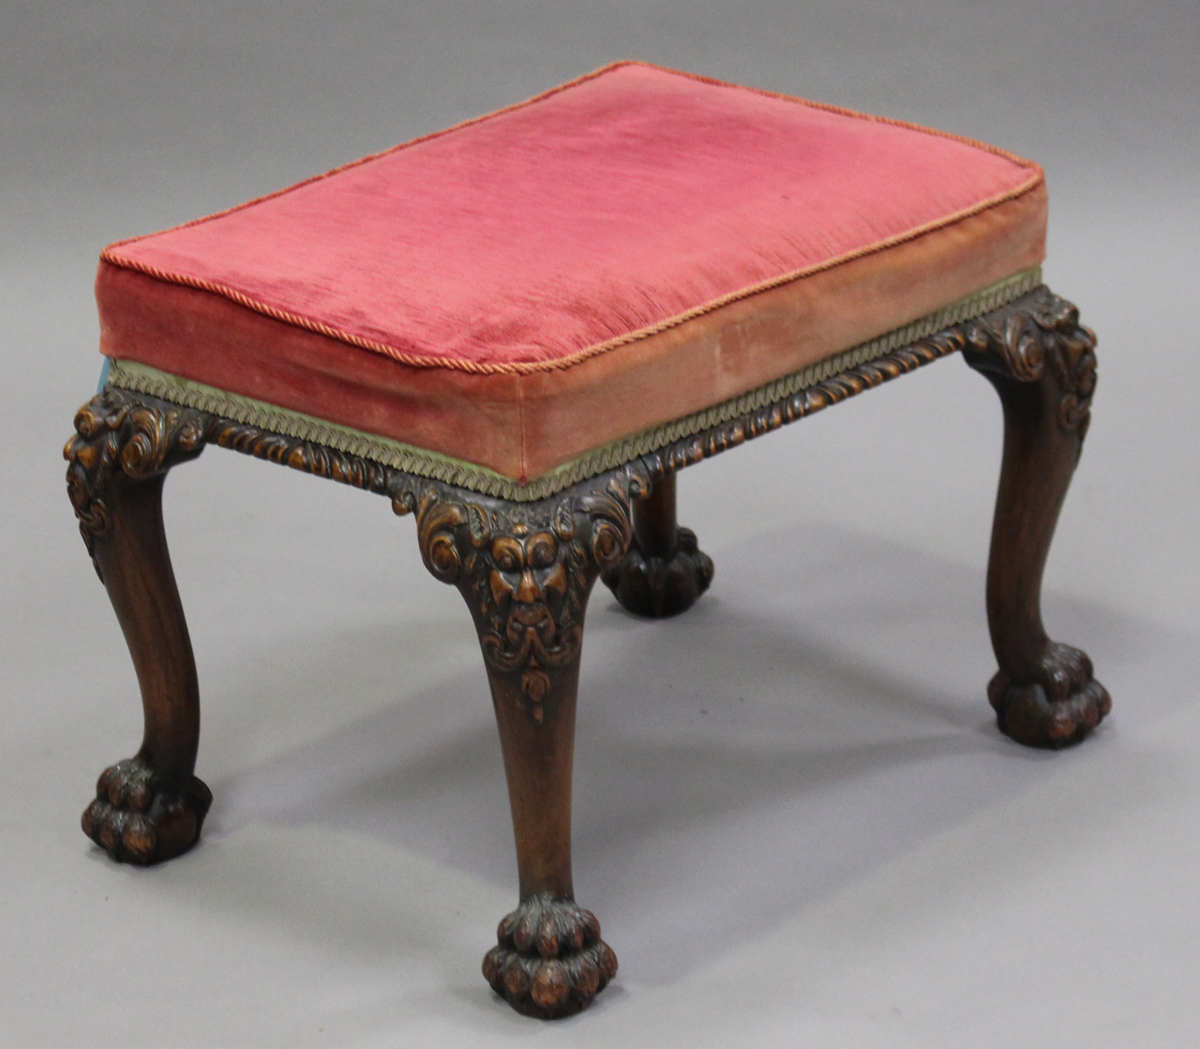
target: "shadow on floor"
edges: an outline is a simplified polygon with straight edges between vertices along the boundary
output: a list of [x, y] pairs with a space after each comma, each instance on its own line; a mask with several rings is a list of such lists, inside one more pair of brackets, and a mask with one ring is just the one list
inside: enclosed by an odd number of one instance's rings
[[[585, 648], [576, 754], [574, 843], [577, 896], [598, 913], [628, 975], [643, 981], [672, 982], [723, 950], [731, 949], [928, 837], [1079, 759], [1088, 749], [1054, 755], [1021, 749], [998, 734], [983, 689], [994, 668], [982, 612], [982, 574], [898, 545], [826, 528], [800, 536], [763, 534], [714, 555], [719, 569], [712, 593], [685, 617], [661, 623], [646, 623], [625, 615], [602, 587], [593, 594]], [[400, 645], [391, 625], [352, 637], [316, 638], [265, 661], [291, 667], [286, 690], [249, 673], [245, 698], [224, 696], [225, 706], [257, 704], [259, 728], [285, 716], [297, 689], [391, 687], [399, 697], [372, 714], [212, 783], [217, 799], [207, 832], [210, 843], [231, 837], [255, 822], [355, 832], [496, 884], [515, 887], [515, 869], [501, 763], [477, 651], [462, 651], [469, 665], [411, 693], [402, 684], [425, 649]], [[1124, 620], [1105, 609], [1061, 599], [1048, 602], [1047, 619], [1054, 635], [1089, 649], [1116, 698], [1117, 719], [1159, 717], [1186, 697], [1182, 691], [1145, 704], [1124, 685], [1163, 642], [1161, 631]], [[756, 551], [784, 546], [804, 552], [791, 563], [768, 564]], [[305, 928], [305, 909], [291, 906], [273, 918]], [[1120, 745], [1107, 726], [1087, 747]]]

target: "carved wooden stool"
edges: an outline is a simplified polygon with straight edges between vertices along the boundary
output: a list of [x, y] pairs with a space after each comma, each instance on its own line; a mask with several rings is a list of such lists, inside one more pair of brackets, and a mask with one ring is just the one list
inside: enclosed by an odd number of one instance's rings
[[1005, 444], [987, 582], [988, 621], [999, 668], [987, 691], [1002, 730], [1026, 746], [1059, 747], [1082, 739], [1111, 708], [1085, 654], [1047, 638], [1038, 612], [1043, 564], [1085, 433], [1095, 377], [1094, 339], [1070, 305], [1041, 286], [1047, 194], [1037, 165], [954, 136], [633, 63], [617, 64], [520, 105], [397, 148], [197, 223], [108, 247], [96, 281], [107, 375], [101, 392], [79, 412], [67, 449], [69, 496], [134, 658], [146, 715], [139, 753], [103, 772], [82, 826], [116, 860], [153, 864], [194, 845], [212, 795], [194, 774], [199, 714], [196, 671], [164, 537], [160, 498], [166, 471], [215, 444], [385, 495], [398, 515], [414, 514], [422, 559], [435, 577], [460, 588], [478, 631], [500, 731], [519, 861], [520, 900], [483, 963], [486, 980], [519, 1011], [548, 1019], [582, 1010], [617, 971], [596, 919], [573, 901], [570, 849], [571, 772], [576, 691], [586, 600], [599, 575], [628, 610], [656, 618], [685, 611], [709, 585], [714, 567], [674, 516], [676, 471], [958, 350], [997, 387], [1005, 414]]

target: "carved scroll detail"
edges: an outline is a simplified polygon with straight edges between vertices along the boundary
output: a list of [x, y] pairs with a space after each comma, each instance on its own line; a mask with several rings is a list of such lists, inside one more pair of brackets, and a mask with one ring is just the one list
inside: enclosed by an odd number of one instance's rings
[[1090, 420], [1090, 406], [1096, 383], [1095, 334], [1079, 323], [1078, 308], [1042, 286], [1013, 303], [966, 325], [967, 344], [964, 354], [969, 364], [979, 370], [1009, 377], [1021, 383], [1035, 383], [1048, 376], [1054, 384], [1059, 400], [1057, 415], [1060, 426], [1067, 432], [1077, 431], [1082, 441]]
[[105, 500], [108, 487], [122, 476], [144, 481], [199, 453], [208, 442], [390, 497], [396, 514], [416, 513], [421, 554], [434, 577], [459, 586], [477, 620], [486, 661], [498, 672], [517, 674], [535, 720], [542, 718], [541, 702], [550, 687], [548, 671], [568, 665], [580, 652], [584, 604], [598, 570], [621, 559], [632, 536], [630, 501], [650, 487], [643, 467], [634, 463], [540, 503], [508, 503], [415, 476], [349, 453], [175, 405], [150, 396], [108, 387], [79, 411], [75, 434], [65, 445], [69, 494], [94, 563], [94, 537], [108, 530], [112, 519]]
[[606, 478], [599, 487], [583, 486], [540, 503], [514, 504], [480, 496], [476, 501], [457, 489], [429, 484], [413, 499], [398, 491], [392, 501], [400, 514], [415, 508], [420, 549], [427, 568], [437, 578], [460, 588], [476, 620], [485, 661], [496, 671], [517, 676], [535, 723], [544, 717], [543, 700], [551, 684], [548, 671], [567, 666], [579, 656], [585, 603], [591, 586], [601, 569], [620, 561], [632, 539], [631, 499], [649, 488], [643, 472], [629, 466]]
[[[612, 473], [639, 469], [651, 481], [762, 435], [967, 347], [969, 321], [827, 378], [783, 398], [644, 455]], [[191, 409], [185, 409], [148, 394], [137, 394], [110, 388], [103, 395], [136, 405], [147, 404], [166, 412], [185, 412], [204, 421], [208, 441], [234, 450], [391, 497], [397, 513], [415, 512], [423, 489], [429, 487], [465, 491], [454, 486], [408, 474], [396, 468], [348, 452]], [[604, 474], [575, 487], [601, 484]], [[1012, 310], [1011, 306], [993, 312], [989, 317]]]
[[205, 445], [208, 416], [196, 410], [147, 403], [139, 396], [108, 388], [79, 410], [75, 419], [76, 434], [67, 441], [63, 457], [68, 461], [67, 486], [84, 541], [95, 564], [94, 539], [111, 527], [111, 516], [105, 497], [111, 483], [122, 476], [141, 481], [150, 479], [180, 461], [198, 455]]
[[548, 671], [567, 665], [578, 655], [584, 604], [597, 571], [618, 565], [633, 536], [629, 504], [660, 478], [962, 349], [973, 367], [995, 371], [1025, 384], [1050, 374], [1061, 392], [1058, 419], [1066, 429], [1086, 430], [1095, 375], [1094, 336], [1079, 325], [1076, 308], [1042, 287], [999, 309], [842, 372], [756, 410], [679, 441], [540, 502], [518, 503], [475, 494], [442, 482], [421, 478], [354, 454], [110, 387], [78, 413], [75, 437], [67, 444], [68, 485], [86, 543], [109, 526], [103, 491], [118, 473], [146, 479], [201, 449], [206, 441], [390, 497], [396, 514], [415, 513], [422, 555], [433, 576], [460, 587], [476, 616], [487, 661], [496, 672], [518, 674], [535, 719], [550, 683]]

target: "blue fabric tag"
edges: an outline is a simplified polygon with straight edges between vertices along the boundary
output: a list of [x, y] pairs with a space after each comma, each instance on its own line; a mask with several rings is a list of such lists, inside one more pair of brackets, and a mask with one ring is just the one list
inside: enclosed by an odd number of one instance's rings
[[97, 394], [101, 393], [107, 384], [110, 371], [111, 359], [105, 356], [102, 367], [97, 388]]

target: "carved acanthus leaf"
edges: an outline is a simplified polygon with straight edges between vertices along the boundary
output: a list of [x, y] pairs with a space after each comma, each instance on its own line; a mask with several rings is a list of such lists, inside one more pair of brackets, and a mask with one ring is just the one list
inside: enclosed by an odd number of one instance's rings
[[1053, 383], [1058, 398], [1057, 415], [1059, 424], [1068, 432], [1078, 430], [1082, 438], [1088, 425], [1090, 406], [1096, 383], [1095, 334], [1079, 324], [1077, 307], [1042, 286], [1009, 305], [967, 325], [965, 355], [969, 364], [977, 369], [1024, 383], [1033, 383], [1048, 379]]
[[164, 472], [174, 463], [199, 454], [205, 443], [209, 416], [191, 409], [151, 405], [134, 395], [108, 387], [78, 411], [75, 421], [76, 434], [64, 446], [64, 458], [68, 461], [67, 478], [68, 494], [78, 519], [85, 544], [94, 560], [94, 540], [111, 527], [111, 514], [106, 500], [109, 486], [122, 475], [141, 482]]
[[517, 504], [468, 494], [445, 486], [428, 484], [417, 499], [418, 537], [424, 561], [434, 576], [461, 589], [477, 621], [485, 660], [498, 673], [516, 675], [533, 719], [539, 723], [544, 715], [543, 701], [551, 685], [550, 671], [567, 666], [578, 657], [582, 640], [582, 625], [588, 591], [601, 569], [620, 560], [632, 539], [631, 498], [650, 487], [644, 468], [629, 466], [601, 480], [600, 487], [583, 486], [539, 503]]

